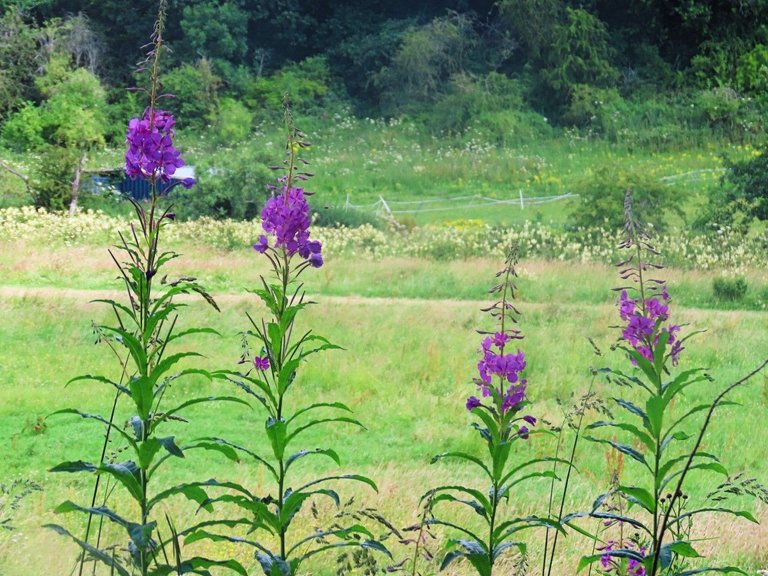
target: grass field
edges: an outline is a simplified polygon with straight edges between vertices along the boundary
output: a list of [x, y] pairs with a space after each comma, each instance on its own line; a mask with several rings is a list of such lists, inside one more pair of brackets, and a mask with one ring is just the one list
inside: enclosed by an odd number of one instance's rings
[[[485, 290], [501, 263], [484, 259], [450, 262], [433, 262], [401, 258], [376, 261], [330, 260], [325, 268], [308, 273], [308, 291], [318, 299], [303, 322], [348, 350], [326, 354], [301, 370], [298, 383], [304, 400], [340, 400], [349, 404], [368, 428], [367, 432], [339, 428], [317, 432], [308, 442], [337, 447], [345, 470], [369, 474], [379, 483], [379, 494], [357, 491], [358, 503], [376, 506], [400, 527], [415, 522], [418, 495], [442, 480], [472, 477], [459, 465], [429, 465], [430, 456], [448, 449], [473, 450], [479, 447], [464, 407], [480, 343], [475, 328], [491, 328], [480, 309], [486, 302]], [[104, 249], [90, 247], [37, 249], [21, 244], [4, 244], [0, 253], [0, 362], [3, 377], [0, 386], [1, 483], [16, 478], [32, 478], [45, 489], [29, 498], [14, 517], [20, 531], [0, 535], [0, 573], [7, 576], [68, 575], [76, 552], [41, 525], [54, 519], [50, 510], [63, 499], [87, 500], [91, 478], [49, 474], [46, 470], [64, 459], [97, 459], [101, 438], [98, 427], [62, 416], [47, 420], [41, 431], [34, 430], [38, 417], [67, 406], [105, 413], [111, 404], [111, 393], [83, 384], [64, 385], [71, 377], [85, 373], [115, 373], [115, 363], [104, 349], [94, 346], [91, 323], [109, 320], [107, 310], [88, 301], [118, 287]], [[622, 362], [616, 352], [596, 359], [587, 338], [592, 337], [605, 352], [615, 340], [614, 270], [605, 266], [523, 261], [520, 300], [533, 414], [557, 424], [562, 418], [560, 404], [588, 390], [590, 366]], [[687, 403], [710, 400], [717, 391], [768, 357], [768, 315], [713, 301], [710, 274], [665, 270], [675, 302], [674, 318], [706, 330], [684, 353], [681, 368], [707, 366], [716, 380], [691, 393]], [[191, 347], [205, 352], [208, 367], [235, 367], [240, 351], [239, 331], [246, 327], [245, 311], [262, 312], [245, 289], [254, 285], [265, 266], [250, 250], [226, 252], [184, 245], [185, 256], [174, 270], [195, 275], [211, 290], [223, 309], [219, 315], [198, 302], [189, 302], [185, 322], [217, 328], [223, 336], [198, 338]], [[723, 456], [726, 467], [768, 480], [765, 447], [768, 443], [768, 378], [761, 376], [733, 396], [744, 406], [721, 411], [703, 448]], [[721, 538], [700, 543], [715, 563], [739, 563], [751, 573], [768, 566], [768, 529], [728, 518], [708, 516], [696, 536]], [[257, 411], [229, 405], [210, 405], [190, 413], [191, 426], [177, 425], [179, 438], [215, 435], [261, 450], [263, 416]], [[216, 454], [198, 453], [162, 481], [166, 482], [213, 477], [259, 485], [264, 477], [246, 463], [234, 464]], [[586, 511], [595, 497], [607, 488], [606, 450], [584, 443], [576, 460], [580, 470], [567, 508]], [[575, 535], [565, 541], [556, 574], [572, 575], [580, 555], [589, 552], [589, 542]], [[543, 483], [511, 498], [510, 507], [516, 512], [542, 511], [548, 487]], [[200, 379], [174, 388], [177, 397], [232, 391]], [[719, 481], [714, 476], [691, 477], [690, 493], [703, 496]], [[550, 455], [554, 442], [539, 435], [524, 447], [529, 454]], [[313, 574], [334, 574], [333, 557], [310, 566]], [[246, 551], [226, 547], [219, 555], [236, 554], [250, 568], [255, 564]], [[530, 535], [532, 567], [538, 566], [540, 535]], [[750, 285], [768, 286], [766, 271], [751, 271]], [[744, 506], [768, 518], [768, 508], [747, 501]], [[599, 381], [598, 392], [608, 399], [615, 392]], [[179, 517], [190, 508], [181, 502], [174, 511]], [[55, 518], [76, 529], [76, 518]], [[634, 464], [627, 462], [623, 474], [631, 479]], [[407, 551], [394, 544], [395, 557], [403, 558]], [[120, 409], [118, 422], [130, 415]]]

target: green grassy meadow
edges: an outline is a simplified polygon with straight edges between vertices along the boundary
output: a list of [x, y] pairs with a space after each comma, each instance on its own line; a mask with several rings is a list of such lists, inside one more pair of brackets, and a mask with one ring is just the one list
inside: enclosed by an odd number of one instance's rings
[[[368, 474], [378, 482], [379, 494], [351, 487], [359, 505], [375, 506], [400, 527], [417, 521], [417, 496], [442, 481], [460, 479], [475, 482], [469, 470], [457, 464], [430, 465], [430, 456], [449, 449], [475, 451], [480, 445], [463, 405], [474, 389], [471, 383], [480, 339], [474, 329], [493, 327], [480, 309], [486, 302], [486, 290], [501, 263], [483, 259], [447, 262], [389, 258], [378, 261], [331, 259], [324, 268], [306, 273], [308, 291], [317, 301], [301, 322], [347, 349], [319, 356], [300, 371], [293, 398], [302, 402], [341, 400], [349, 405], [369, 430], [318, 427], [307, 443], [335, 447], [342, 458], [343, 470]], [[109, 322], [109, 310], [88, 301], [120, 288], [104, 247], [47, 248], [5, 243], [0, 254], [0, 367], [0, 433], [3, 465], [0, 482], [29, 477], [45, 488], [25, 501], [13, 519], [19, 531], [0, 534], [0, 573], [10, 576], [69, 574], [77, 551], [41, 525], [55, 520], [80, 531], [80, 518], [55, 518], [51, 509], [64, 499], [89, 500], [92, 477], [47, 473], [60, 460], [97, 459], [103, 435], [98, 426], [66, 416], [50, 417], [40, 432], [33, 427], [39, 418], [65, 406], [108, 414], [113, 394], [96, 384], [77, 383], [64, 387], [69, 378], [86, 373], [116, 375], [116, 362], [104, 346], [95, 346], [91, 323]], [[621, 355], [608, 351], [617, 336], [613, 269], [604, 266], [522, 261], [519, 298], [533, 414], [556, 425], [562, 421], [562, 406], [589, 389], [589, 368], [622, 363]], [[768, 354], [768, 315], [716, 302], [711, 295], [711, 275], [693, 271], [667, 270], [675, 320], [688, 323], [686, 330], [707, 329], [686, 347], [679, 369], [706, 365], [717, 382], [703, 384], [686, 398], [691, 405], [712, 399], [720, 389], [759, 364]], [[183, 317], [189, 325], [213, 327], [222, 334], [189, 340], [188, 347], [205, 353], [204, 366], [236, 368], [247, 311], [253, 315], [264, 312], [246, 289], [254, 286], [266, 267], [251, 250], [220, 251], [190, 245], [179, 247], [186, 256], [174, 264], [174, 272], [196, 275], [220, 302], [221, 314], [191, 299]], [[721, 410], [702, 448], [722, 456], [727, 469], [768, 479], [765, 448], [768, 444], [768, 378], [761, 375], [733, 395], [743, 406]], [[714, 515], [701, 523], [696, 536], [706, 539], [698, 546], [717, 564], [737, 563], [751, 572], [768, 567], [768, 528]], [[263, 452], [263, 413], [224, 403], [200, 407], [189, 412], [190, 425], [175, 424], [180, 440], [216, 435]], [[159, 483], [207, 478], [230, 479], [256, 487], [265, 480], [262, 472], [246, 462], [234, 464], [217, 453], [193, 453]], [[608, 485], [607, 452], [601, 445], [582, 444], [577, 459], [578, 473], [568, 503], [568, 510], [587, 510]], [[510, 511], [532, 513], [545, 507], [548, 484], [531, 484], [509, 501]], [[576, 534], [564, 540], [556, 574], [573, 575], [580, 555], [589, 552], [590, 543]], [[190, 378], [170, 392], [178, 397], [234, 393], [225, 384]], [[545, 436], [533, 436], [519, 457], [552, 455], [555, 441]], [[705, 496], [720, 478], [702, 473], [691, 477], [690, 493]], [[229, 545], [208, 552], [222, 556], [234, 555], [257, 573], [250, 551]], [[529, 535], [532, 575], [540, 559], [541, 533]], [[333, 556], [307, 566], [311, 574], [334, 574]], [[172, 511], [180, 525], [194, 510], [180, 500]], [[750, 271], [750, 286], [768, 286], [766, 271]], [[768, 508], [749, 500], [743, 506], [768, 519]], [[596, 390], [607, 400], [616, 392], [598, 380]], [[396, 543], [390, 543], [397, 560], [411, 553]], [[587, 338], [591, 337], [606, 355], [597, 359]], [[635, 463], [624, 462], [623, 478], [631, 479]], [[124, 406], [118, 408], [118, 423], [131, 416]], [[466, 568], [457, 563], [454, 574], [464, 574]], [[309, 514], [302, 527], [312, 528]], [[297, 468], [297, 483], [305, 471]]]

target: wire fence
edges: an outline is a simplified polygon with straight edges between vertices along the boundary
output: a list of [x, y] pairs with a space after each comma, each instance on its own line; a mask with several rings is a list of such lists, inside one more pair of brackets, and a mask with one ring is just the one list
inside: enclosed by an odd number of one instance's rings
[[[497, 207], [508, 206], [523, 209], [527, 207], [568, 200], [580, 196], [574, 193], [567, 193], [558, 195], [538, 196], [527, 196], [520, 189], [517, 196], [503, 199], [486, 197], [481, 195], [466, 195], [450, 197], [428, 197], [410, 200], [387, 200], [381, 194], [375, 202], [363, 204], [352, 203], [348, 194], [343, 208], [363, 211], [391, 217], [400, 214], [419, 214], [423, 213], [459, 211], [472, 208]], [[669, 186], [695, 184], [707, 181], [711, 181], [712, 177], [726, 172], [726, 168], [711, 168], [694, 170], [683, 173], [666, 176], [659, 178], [661, 182]]]
[[430, 197], [417, 200], [386, 200], [381, 194], [376, 202], [365, 204], [353, 204], [348, 195], [343, 209], [353, 209], [387, 215], [404, 214], [414, 214], [434, 212], [456, 211], [469, 208], [501, 206], [513, 206], [523, 209], [527, 206], [534, 206], [578, 197], [578, 195], [570, 193], [554, 196], [525, 196], [521, 190], [517, 198], [502, 199], [485, 197], [481, 195], [470, 195], [451, 197]]

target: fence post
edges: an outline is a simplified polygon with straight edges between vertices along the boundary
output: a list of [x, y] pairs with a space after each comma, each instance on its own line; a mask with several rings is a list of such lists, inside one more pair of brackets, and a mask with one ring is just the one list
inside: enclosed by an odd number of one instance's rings
[[523, 209], [524, 209], [524, 202], [523, 191], [521, 190], [519, 190], [520, 204], [520, 208]]

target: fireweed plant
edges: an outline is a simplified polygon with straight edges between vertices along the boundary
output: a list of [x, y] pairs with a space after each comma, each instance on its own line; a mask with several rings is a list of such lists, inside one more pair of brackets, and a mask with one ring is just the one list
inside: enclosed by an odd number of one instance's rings
[[[158, 62], [162, 46], [164, 7], [162, 3], [147, 61], [151, 74], [149, 105], [140, 118], [131, 119], [128, 128], [125, 172], [131, 177], [148, 181], [152, 196], [147, 205], [132, 200], [137, 219], [126, 238], [122, 233], [115, 252], [109, 252], [118, 269], [127, 300], [99, 300], [114, 312], [115, 323], [96, 327], [100, 342], [108, 346], [120, 362], [115, 376], [90, 374], [74, 378], [67, 384], [86, 381], [105, 385], [115, 393], [109, 417], [69, 408], [53, 413], [75, 415], [105, 427], [105, 440], [100, 457], [94, 461], [66, 461], [51, 469], [55, 472], [85, 472], [96, 476], [92, 500], [87, 506], [65, 501], [54, 510], [58, 513], [82, 512], [88, 517], [85, 535], [82, 539], [60, 525], [49, 525], [53, 530], [72, 539], [82, 550], [78, 574], [83, 575], [85, 559], [94, 561], [92, 573], [96, 574], [96, 562], [108, 565], [111, 574], [129, 575], [208, 574], [210, 566], [223, 566], [245, 575], [244, 569], [235, 561], [215, 561], [199, 557], [182, 559], [177, 529], [163, 507], [169, 498], [180, 494], [207, 507], [207, 494], [200, 485], [157, 486], [155, 478], [161, 468], [183, 459], [190, 450], [197, 448], [218, 450], [219, 446], [205, 440], [183, 444], [163, 430], [170, 424], [187, 423], [183, 416], [187, 408], [202, 403], [219, 400], [248, 404], [237, 397], [206, 397], [189, 399], [171, 406], [169, 388], [189, 376], [211, 377], [205, 370], [188, 367], [187, 360], [201, 354], [175, 351], [190, 334], [216, 333], [208, 328], [181, 328], [180, 313], [184, 305], [177, 299], [178, 295], [196, 293], [218, 310], [213, 298], [192, 278], [168, 279], [163, 268], [179, 254], [161, 249], [162, 232], [175, 218], [158, 191], [159, 183], [169, 184], [177, 168], [184, 164], [173, 142], [174, 116], [156, 107], [158, 96]], [[100, 527], [94, 544], [92, 520], [109, 521], [125, 530], [125, 540], [104, 544]], [[129, 407], [125, 427], [115, 419], [119, 403]], [[108, 454], [108, 446], [120, 442], [114, 457]], [[194, 181], [183, 181], [183, 185], [192, 186]], [[122, 491], [128, 498], [116, 498]]]
[[[487, 453], [446, 452], [435, 456], [432, 461], [455, 459], [469, 463], [479, 471], [490, 487], [485, 491], [457, 484], [439, 486], [428, 491], [422, 500], [429, 499], [434, 516], [428, 523], [448, 527], [461, 533], [462, 537], [450, 540], [451, 549], [442, 560], [441, 570], [460, 557], [466, 559], [480, 576], [491, 576], [497, 562], [505, 551], [515, 548], [524, 557], [527, 545], [517, 539], [521, 531], [535, 527], [545, 527], [563, 531], [562, 526], [556, 521], [535, 516], [508, 518], [503, 517], [502, 501], [508, 501], [511, 494], [520, 489], [520, 485], [535, 478], [554, 478], [554, 471], [537, 469], [542, 463], [553, 462], [555, 458], [538, 458], [517, 462], [510, 458], [513, 446], [518, 442], [525, 442], [537, 432], [530, 429], [538, 423], [535, 417], [527, 413], [529, 402], [526, 395], [527, 381], [523, 376], [526, 365], [525, 353], [513, 346], [524, 337], [515, 327], [519, 314], [512, 302], [516, 289], [516, 250], [512, 249], [503, 268], [497, 275], [501, 282], [489, 290], [498, 300], [485, 310], [499, 325], [494, 332], [478, 331], [482, 335], [481, 350], [482, 357], [477, 365], [478, 375], [473, 381], [479, 394], [466, 400], [466, 408], [477, 421], [471, 424], [484, 442]], [[444, 502], [470, 507], [481, 519], [480, 528], [463, 526], [441, 519], [437, 510]]]
[[247, 314], [252, 327], [244, 333], [244, 348], [241, 362], [250, 368], [246, 371], [219, 371], [216, 376], [231, 380], [265, 410], [266, 419], [263, 425], [264, 439], [271, 452], [262, 456], [255, 450], [232, 445], [265, 470], [272, 487], [271, 494], [259, 495], [240, 485], [231, 493], [217, 497], [214, 501], [235, 504], [251, 516], [244, 523], [248, 538], [218, 534], [202, 529], [186, 538], [187, 543], [200, 539], [236, 542], [252, 547], [257, 560], [267, 576], [291, 576], [298, 573], [305, 560], [323, 552], [351, 547], [389, 552], [362, 523], [344, 524], [344, 520], [360, 516], [336, 514], [328, 526], [298, 535], [292, 523], [305, 505], [310, 505], [314, 518], [318, 519], [316, 500], [322, 496], [339, 507], [341, 498], [331, 486], [340, 481], [362, 482], [377, 490], [375, 483], [365, 476], [353, 474], [333, 474], [307, 480], [294, 487], [296, 469], [313, 458], [325, 458], [340, 466], [340, 457], [332, 448], [305, 448], [297, 445], [307, 430], [332, 423], [363, 427], [359, 421], [349, 416], [351, 409], [341, 402], [300, 403], [301, 394], [293, 394], [297, 371], [308, 358], [320, 352], [340, 348], [321, 336], [298, 328], [297, 317], [312, 302], [306, 299], [301, 276], [307, 270], [323, 266], [322, 243], [311, 238], [308, 192], [297, 186], [312, 175], [304, 170], [307, 163], [299, 154], [308, 147], [304, 134], [294, 127], [289, 107], [286, 102], [287, 157], [284, 161], [286, 175], [280, 178], [261, 214], [264, 233], [253, 247], [258, 254], [268, 260], [272, 268], [272, 278], [261, 277], [261, 287], [252, 290], [263, 302], [270, 314], [268, 318], [257, 320]]
[[[631, 190], [625, 200], [626, 238], [620, 246], [630, 254], [619, 266], [621, 279], [629, 285], [618, 288], [621, 337], [616, 347], [626, 355], [627, 369], [605, 369], [609, 383], [634, 393], [613, 399], [626, 418], [594, 422], [588, 429], [609, 428], [627, 437], [632, 444], [604, 438], [589, 437], [594, 441], [608, 444], [629, 459], [632, 480], [625, 484], [618, 482], [612, 491], [598, 497], [593, 506], [592, 516], [615, 529], [616, 535], [596, 547], [597, 552], [581, 559], [579, 569], [597, 562], [600, 573], [633, 576], [677, 575], [686, 576], [707, 572], [746, 574], [737, 567], [712, 567], [688, 568], [689, 563], [700, 557], [691, 538], [692, 523], [702, 513], [725, 513], [756, 521], [749, 512], [737, 510], [709, 500], [697, 504], [685, 488], [691, 473], [729, 474], [716, 455], [701, 450], [702, 442], [716, 409], [732, 403], [725, 399], [734, 389], [744, 384], [766, 366], [768, 360], [749, 374], [723, 389], [712, 402], [689, 406], [685, 401], [685, 392], [694, 385], [712, 381], [702, 368], [675, 370], [684, 356], [684, 344], [693, 334], [681, 336], [682, 327], [672, 321], [671, 298], [664, 281], [648, 277], [649, 271], [660, 268], [649, 260], [657, 254], [647, 235], [633, 214]], [[691, 420], [703, 413], [704, 419], [696, 433]]]

